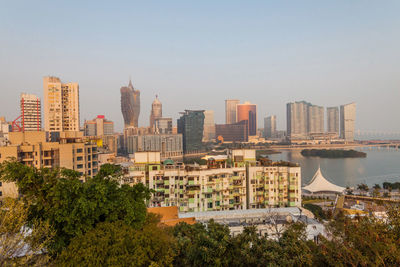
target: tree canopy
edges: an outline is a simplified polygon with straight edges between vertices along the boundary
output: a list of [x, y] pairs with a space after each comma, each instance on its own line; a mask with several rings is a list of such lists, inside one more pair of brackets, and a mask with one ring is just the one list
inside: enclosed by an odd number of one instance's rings
[[119, 168], [108, 164], [102, 166], [98, 174], [93, 178], [89, 178], [83, 183], [78, 179], [79, 175], [76, 171], [61, 169], [37, 169], [26, 166], [14, 160], [0, 164], [0, 178], [4, 181], [15, 182], [25, 203], [29, 203], [28, 216], [29, 221], [37, 220], [49, 222], [56, 232], [50, 251], [58, 253], [69, 244], [70, 240], [76, 236], [81, 235], [95, 227], [97, 223], [104, 222], [124, 221], [127, 225], [138, 228], [142, 226], [146, 217], [146, 207], [145, 200], [150, 198], [150, 191], [142, 183], [132, 186], [124, 185], [120, 186], [115, 178], [117, 177]]

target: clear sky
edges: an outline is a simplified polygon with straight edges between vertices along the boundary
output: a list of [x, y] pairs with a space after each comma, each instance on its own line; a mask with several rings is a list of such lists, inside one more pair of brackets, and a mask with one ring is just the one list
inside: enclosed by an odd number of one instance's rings
[[120, 109], [120, 87], [127, 84], [131, 76], [135, 87], [141, 91], [141, 111], [139, 125], [148, 126], [151, 103], [156, 93], [163, 104], [163, 115], [177, 118], [183, 109], [214, 109], [217, 123], [224, 123], [224, 100], [231, 98], [258, 104], [258, 125], [262, 127], [263, 116], [277, 114], [278, 128], [286, 129], [286, 102], [304, 100], [321, 106], [335, 106], [355, 101], [357, 105], [356, 129], [367, 130], [400, 131], [400, 1], [347, 1], [140, 1], [28, 1], [1, 1], [0, 10], [0, 114], [10, 121], [19, 115], [19, 94], [23, 92], [43, 95], [42, 76], [56, 75], [66, 82], [79, 82], [80, 88], [81, 123], [102, 113], [115, 122], [117, 131], [122, 129], [123, 119]]

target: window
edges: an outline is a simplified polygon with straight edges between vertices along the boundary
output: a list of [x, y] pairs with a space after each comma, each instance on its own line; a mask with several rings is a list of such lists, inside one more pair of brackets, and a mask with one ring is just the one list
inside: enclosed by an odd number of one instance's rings
[[77, 167], [78, 169], [82, 169], [83, 168], [83, 164], [78, 164]]
[[213, 203], [211, 202], [207, 204], [208, 209], [209, 208], [213, 208]]
[[0, 182], [0, 188], [2, 186], [2, 182]]
[[77, 159], [77, 161], [82, 161], [83, 159], [83, 157], [82, 156], [78, 156]]
[[83, 151], [83, 149], [79, 148], [77, 149], [77, 153], [82, 153]]

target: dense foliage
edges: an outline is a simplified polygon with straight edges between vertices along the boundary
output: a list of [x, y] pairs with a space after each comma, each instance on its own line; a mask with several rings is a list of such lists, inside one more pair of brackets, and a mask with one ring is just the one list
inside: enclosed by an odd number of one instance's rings
[[128, 225], [134, 227], [141, 227], [146, 217], [146, 209], [145, 200], [150, 197], [150, 192], [142, 183], [132, 187], [125, 185], [119, 186], [116, 178], [120, 175], [118, 167], [111, 165], [104, 165], [97, 176], [83, 183], [78, 178], [79, 174], [75, 171], [62, 169], [36, 169], [14, 161], [2, 163], [0, 167], [0, 176], [3, 181], [11, 181], [16, 183], [22, 196], [23, 201], [29, 205], [28, 214], [28, 221], [46, 221], [52, 226], [56, 233], [50, 249], [51, 253], [59, 253], [76, 236], [84, 234], [95, 227], [98, 222], [112, 222], [122, 220]]
[[323, 220], [327, 219], [326, 213], [323, 210], [320, 206], [314, 204], [308, 203], [303, 205], [304, 208], [311, 211], [317, 219]]
[[363, 158], [367, 156], [367, 154], [363, 152], [352, 150], [344, 150], [324, 149], [304, 149], [301, 151], [301, 155], [305, 157], [311, 157], [332, 158], [359, 158], [359, 157]]
[[[288, 224], [277, 236], [259, 236], [255, 226], [245, 227], [243, 232], [234, 236], [230, 234], [228, 227], [211, 221], [207, 225], [199, 224], [190, 225], [183, 223], [170, 227], [160, 225], [155, 215], [147, 213], [145, 203], [151, 193], [142, 184], [132, 187], [122, 186], [117, 182], [121, 174], [121, 168], [111, 165], [104, 165], [97, 176], [83, 183], [79, 181], [77, 173], [67, 170], [34, 169], [12, 161], [0, 164], [0, 176], [2, 181], [15, 181], [19, 187], [21, 194], [20, 204], [0, 209], [1, 221], [0, 228], [1, 242], [6, 237], [13, 237], [21, 226], [30, 226], [34, 229], [49, 229], [30, 236], [36, 243], [27, 239], [23, 241], [33, 245], [37, 244], [41, 254], [29, 259], [29, 263], [34, 263], [34, 258], [41, 258], [51, 251], [50, 256], [43, 259], [52, 261], [46, 265], [65, 266], [374, 266], [378, 265], [393, 266], [400, 266], [400, 210], [398, 206], [389, 208], [387, 220], [378, 220], [371, 217], [358, 217], [351, 219], [340, 214], [326, 225], [326, 236], [319, 236], [318, 243], [307, 239], [306, 226], [300, 222]], [[7, 255], [2, 253], [3, 264], [15, 255], [13, 251], [9, 251]], [[324, 212], [313, 206], [306, 206], [322, 218]], [[22, 214], [27, 215], [5, 217], [5, 213]], [[0, 245], [0, 252], [6, 247]]]
[[386, 189], [396, 190], [400, 190], [400, 182], [396, 182], [392, 183], [388, 182], [384, 182], [383, 184], [383, 188]]

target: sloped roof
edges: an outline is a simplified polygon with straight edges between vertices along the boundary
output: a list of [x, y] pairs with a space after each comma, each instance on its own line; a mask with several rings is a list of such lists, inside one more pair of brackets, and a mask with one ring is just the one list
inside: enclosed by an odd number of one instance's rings
[[309, 184], [303, 187], [303, 189], [308, 191], [312, 193], [321, 192], [330, 192], [341, 193], [346, 189], [343, 187], [341, 187], [334, 184], [330, 182], [323, 176], [321, 171], [319, 167]]

